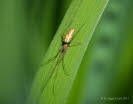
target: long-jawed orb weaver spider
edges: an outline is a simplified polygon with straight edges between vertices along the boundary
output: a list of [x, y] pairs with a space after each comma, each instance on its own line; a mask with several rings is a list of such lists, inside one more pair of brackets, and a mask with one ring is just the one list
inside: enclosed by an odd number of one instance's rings
[[[81, 25], [81, 27], [76, 34], [74, 34], [75, 30], [74, 28], [70, 28], [66, 35], [65, 34], [62, 38], [62, 46], [55, 56], [43, 63], [43, 64], [47, 64], [51, 62], [55, 59], [58, 58], [55, 65], [54, 66], [51, 72], [47, 81], [45, 85], [42, 89], [41, 94], [48, 83], [53, 74], [53, 73], [57, 67], [56, 75], [55, 73], [55, 79], [53, 79], [56, 80], [57, 75], [58, 71], [57, 65], [58, 67], [62, 61], [62, 67], [64, 72], [68, 77], [70, 74], [71, 73], [67, 73], [65, 70], [64, 61], [64, 56], [69, 46], [70, 47], [76, 46], [81, 44], [79, 43], [72, 45], [69, 44], [73, 41], [73, 40], [75, 37], [79, 32], [82, 27]], [[52, 87], [53, 91], [53, 95], [55, 95], [54, 89], [54, 85], [55, 81], [54, 80], [53, 84], [53, 89]]]
[[[41, 95], [44, 89], [48, 83], [54, 72], [57, 67], [56, 75], [55, 73], [55, 78], [53, 84], [53, 95], [55, 95], [54, 90], [54, 84], [57, 76], [58, 70], [58, 68], [57, 68], [60, 64], [62, 61], [62, 65], [64, 73], [68, 76], [72, 73], [68, 73], [65, 71], [64, 60], [64, 56], [69, 46], [70, 47], [76, 46], [81, 44], [78, 42], [75, 43], [77, 44], [71, 45], [70, 44], [73, 40], [75, 37], [79, 32], [85, 23], [86, 22], [84, 22], [79, 29], [76, 34], [74, 34], [75, 30], [74, 28], [70, 28], [66, 35], [62, 34], [64, 35], [62, 38], [62, 46], [59, 50], [55, 56], [45, 62], [41, 64], [41, 66], [45, 64], [47, 64], [51, 62], [55, 59], [58, 58], [55, 65], [53, 66], [55, 67], [53, 67], [48, 79], [47, 80], [45, 84], [41, 89], [41, 93], [40, 93]], [[73, 16], [75, 17], [75, 15], [78, 11], [79, 10], [82, 3], [80, 3], [84, 1], [81, 0], [79, 4], [79, 6], [77, 6], [77, 8], [75, 12], [74, 14], [73, 12]], [[68, 29], [75, 19], [75, 18], [73, 18], [70, 23], [64, 31], [67, 29]]]

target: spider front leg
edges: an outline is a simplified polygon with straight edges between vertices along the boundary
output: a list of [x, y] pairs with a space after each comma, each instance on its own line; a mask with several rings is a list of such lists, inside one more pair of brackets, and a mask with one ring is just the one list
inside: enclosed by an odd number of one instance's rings
[[72, 39], [71, 42], [73, 41], [82, 28], [85, 24], [86, 23], [83, 23], [77, 32], [77, 33], [74, 34]]

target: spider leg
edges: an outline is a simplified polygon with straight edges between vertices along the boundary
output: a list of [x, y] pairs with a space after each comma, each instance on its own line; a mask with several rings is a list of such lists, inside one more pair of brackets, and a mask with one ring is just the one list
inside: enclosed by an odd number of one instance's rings
[[56, 73], [53, 84], [52, 92], [55, 97], [55, 92], [54, 87], [55, 89], [55, 83], [57, 76], [58, 71], [57, 69]]
[[64, 61], [64, 57], [65, 53], [63, 53], [62, 60], [62, 65], [64, 73], [68, 76], [71, 74], [69, 73], [67, 73], [65, 69], [66, 69], [65, 66]]
[[76, 45], [81, 45], [81, 43], [77, 42], [75, 44], [67, 46], [69, 47], [78, 46]]
[[62, 38], [62, 42], [63, 40], [63, 38], [66, 31], [70, 26], [72, 23], [72, 22], [69, 24], [68, 25], [64, 30], [63, 34], [61, 38]]
[[58, 59], [56, 64], [54, 68], [54, 70], [57, 66], [57, 68], [54, 80], [53, 85], [52, 91], [54, 96], [55, 96], [55, 92], [54, 87], [55, 89], [55, 83], [57, 76], [57, 75], [59, 68], [58, 68], [60, 64], [61, 60], [62, 61], [61, 57], [62, 55], [61, 53], [59, 58], [60, 59]]
[[[40, 97], [43, 92], [45, 88], [53, 74], [54, 70], [55, 72], [56, 67], [59, 68], [58, 67], [60, 63], [60, 56], [56, 63], [53, 69], [52, 70], [52, 71], [49, 76], [45, 84], [41, 90], [40, 95]], [[55, 81], [57, 76], [57, 72], [58, 70], [56, 72], [56, 73], [53, 86], [53, 90], [52, 91], [54, 96], [55, 96], [54, 87]], [[59, 55], [60, 55], [60, 54], [59, 53]]]
[[76, 34], [74, 34], [72, 39], [71, 42], [72, 42], [77, 35], [85, 24], [84, 22], [79, 29]]
[[[50, 79], [52, 77], [53, 73], [56, 68], [56, 66], [58, 66], [59, 63], [59, 59], [57, 61], [54, 67], [52, 70], [44, 86], [41, 88], [40, 97], [43, 92]], [[61, 55], [61, 50], [57, 53], [56, 58], [58, 55]], [[47, 62], [50, 61], [48, 60]], [[60, 58], [60, 57], [59, 57]]]
[[53, 57], [49, 59], [45, 62], [44, 62], [39, 66], [43, 66], [41, 65], [47, 64], [51, 62], [58, 57], [59, 54], [61, 53], [62, 49], [60, 49], [57, 54]]
[[69, 19], [70, 18], [71, 18], [69, 23], [66, 29], [66, 31], [69, 26], [70, 28], [70, 26], [75, 20], [75, 16], [76, 16], [78, 12], [81, 7], [82, 4], [84, 0], [81, 0], [78, 4], [74, 13], [73, 14], [73, 9], [70, 13]]

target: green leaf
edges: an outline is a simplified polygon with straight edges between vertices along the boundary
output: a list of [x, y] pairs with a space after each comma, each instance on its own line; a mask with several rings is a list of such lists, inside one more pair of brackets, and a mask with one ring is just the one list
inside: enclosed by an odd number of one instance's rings
[[[56, 64], [59, 57], [51, 62], [47, 64], [42, 64], [42, 65], [35, 78], [34, 81], [28, 100], [28, 104], [49, 104], [47, 103], [54, 104], [61, 104], [65, 103], [69, 92], [76, 74], [81, 62], [87, 47], [100, 17], [108, 1], [109, 0], [73, 0], [61, 24], [49, 48], [45, 57], [44, 62], [45, 62], [57, 54], [59, 50], [62, 46], [62, 36], [65, 35], [70, 28], [74, 28], [75, 30], [74, 34], [77, 36], [74, 39], [69, 45], [73, 45], [77, 43], [77, 42], [81, 44], [73, 47], [68, 47], [68, 48], [65, 55], [64, 56], [64, 63], [65, 65], [64, 70], [71, 75], [68, 76], [66, 75], [63, 70], [62, 64], [60, 63], [58, 67], [56, 67], [53, 73], [52, 72], [53, 69]], [[51, 72], [52, 76], [50, 78]], [[56, 74], [57, 72], [57, 78], [56, 76], [55, 78]]]

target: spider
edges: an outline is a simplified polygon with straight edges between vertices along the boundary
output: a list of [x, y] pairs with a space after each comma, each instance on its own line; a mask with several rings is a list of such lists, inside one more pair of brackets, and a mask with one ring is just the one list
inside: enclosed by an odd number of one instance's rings
[[[74, 45], [70, 45], [70, 44], [75, 37], [77, 35], [74, 35], [75, 29], [74, 28], [70, 28], [66, 34], [66, 36], [65, 34], [62, 38], [62, 46], [55, 56], [43, 63], [43, 64], [47, 64], [51, 62], [55, 59], [58, 58], [56, 63], [52, 70], [52, 72], [51, 72], [49, 77], [45, 85], [42, 90], [42, 93], [45, 87], [49, 81], [50, 78], [52, 77], [53, 73], [57, 67], [57, 70], [58, 70], [57, 66], [62, 62], [62, 65], [64, 73], [68, 76], [71, 74], [69, 74], [65, 71], [65, 67], [63, 61], [64, 63], [63, 59], [64, 61], [64, 56], [69, 46], [70, 47], [76, 46], [81, 44], [79, 43], [78, 43]], [[54, 83], [53, 86], [53, 93], [55, 96], [54, 89]], [[56, 71], [55, 80], [57, 76], [57, 73]], [[77, 33], [78, 35], [79, 30]], [[79, 31], [81, 29], [80, 27]]]

